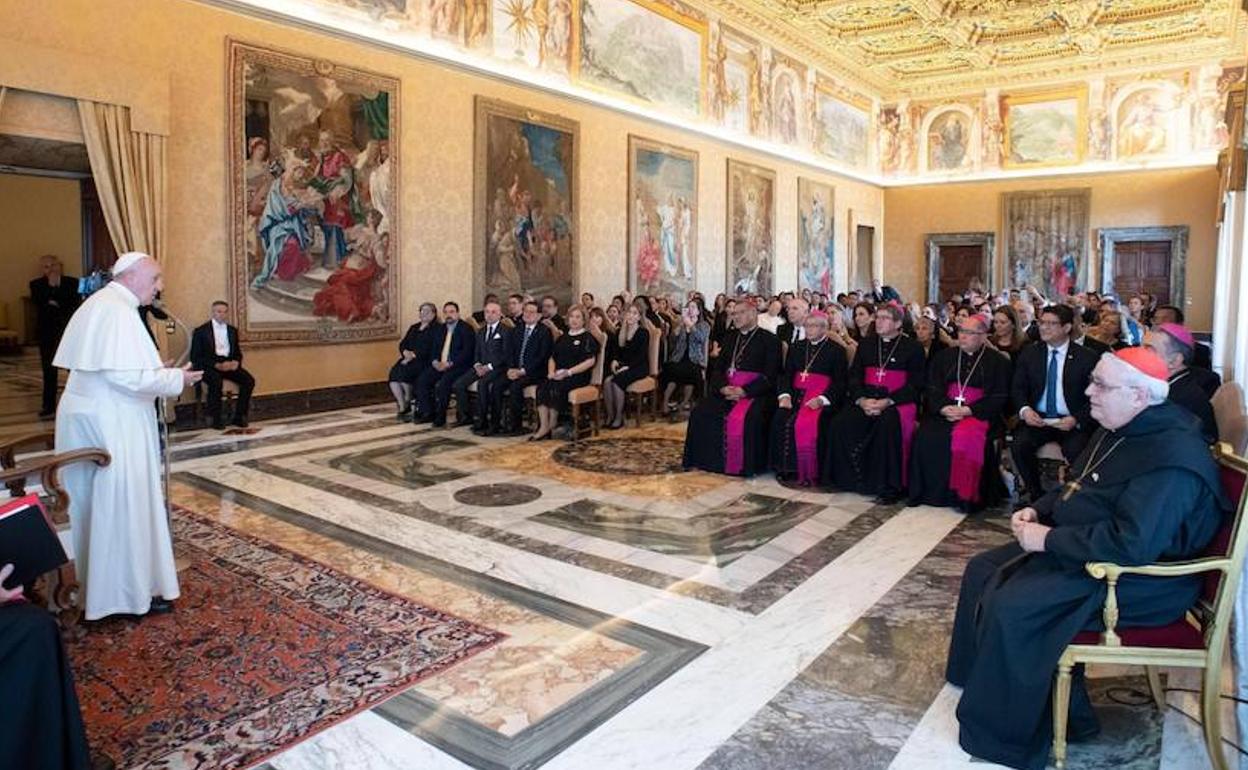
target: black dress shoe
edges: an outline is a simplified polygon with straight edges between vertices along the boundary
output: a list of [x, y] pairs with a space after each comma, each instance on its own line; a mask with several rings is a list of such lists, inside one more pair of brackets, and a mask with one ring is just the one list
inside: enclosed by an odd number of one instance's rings
[[90, 770], [115, 770], [116, 766], [115, 761], [107, 755], [100, 753], [90, 752]]
[[153, 597], [148, 613], [150, 615], [165, 614], [173, 612], [174, 608], [173, 601], [158, 597]]
[[416, 414], [412, 420], [413, 424], [420, 424], [429, 423], [433, 421], [431, 416]]
[[51, 419], [55, 417], [55, 410], [43, 409], [38, 414], [38, 419], [42, 420]]
[[217, 430], [223, 430], [227, 427], [224, 419], [220, 418], [215, 418], [212, 422], [212, 429]]
[[444, 428], [447, 424], [445, 420], [437, 420], [435, 419], [431, 421], [431, 428]]
[[235, 426], [241, 428], [246, 428], [250, 425], [248, 419], [244, 416], [236, 416], [232, 423]]
[[875, 502], [880, 505], [893, 505], [901, 501], [903, 496], [899, 493], [895, 492], [888, 492], [879, 495], [876, 497]]

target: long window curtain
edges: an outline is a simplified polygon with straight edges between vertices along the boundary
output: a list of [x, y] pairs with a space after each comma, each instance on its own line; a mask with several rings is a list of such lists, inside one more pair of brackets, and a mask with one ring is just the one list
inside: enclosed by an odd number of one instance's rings
[[165, 213], [166, 187], [165, 137], [157, 135], [133, 132], [130, 127], [129, 107], [78, 99], [79, 112], [93, 177], [106, 223], [117, 254], [133, 251], [146, 252], [158, 261], [162, 261], [166, 227]]
[[2, 109], [4, 98], [7, 92], [7, 88], [4, 86], [0, 86], [0, 109]]

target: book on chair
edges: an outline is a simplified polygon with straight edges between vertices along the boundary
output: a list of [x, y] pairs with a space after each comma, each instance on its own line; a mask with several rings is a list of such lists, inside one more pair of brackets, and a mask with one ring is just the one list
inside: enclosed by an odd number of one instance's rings
[[53, 523], [36, 495], [32, 494], [0, 504], [0, 567], [10, 563], [14, 565], [14, 572], [6, 582], [6, 588], [13, 588], [19, 585], [29, 588], [38, 577], [61, 566], [69, 561]]

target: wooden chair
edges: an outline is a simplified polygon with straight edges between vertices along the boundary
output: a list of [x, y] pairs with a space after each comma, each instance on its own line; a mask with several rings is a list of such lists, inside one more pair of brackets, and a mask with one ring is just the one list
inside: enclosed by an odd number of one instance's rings
[[646, 318], [642, 317], [642, 326], [648, 330], [649, 375], [628, 385], [625, 391], [625, 399], [624, 412], [626, 421], [630, 403], [634, 405], [636, 426], [640, 428], [641, 422], [642, 405], [645, 398], [649, 397], [654, 418], [657, 419], [660, 411], [658, 380], [660, 369], [659, 354], [661, 342], [661, 330]]
[[[1056, 768], [1064, 768], [1067, 751], [1067, 723], [1073, 667], [1078, 664], [1094, 663], [1144, 665], [1153, 699], [1160, 710], [1166, 707], [1157, 666], [1167, 666], [1203, 669], [1200, 712], [1206, 746], [1214, 770], [1228, 770], [1222, 750], [1219, 702], [1223, 657], [1248, 545], [1248, 527], [1241, 526], [1246, 505], [1245, 482], [1248, 477], [1248, 460], [1234, 454], [1228, 444], [1220, 443], [1212, 450], [1220, 468], [1224, 490], [1236, 504], [1234, 515], [1227, 519], [1201, 557], [1188, 561], [1130, 567], [1107, 563], [1088, 563], [1084, 567], [1093, 578], [1106, 581], [1108, 590], [1103, 610], [1104, 632], [1080, 632], [1059, 659], [1053, 696], [1053, 751]], [[1195, 606], [1181, 619], [1167, 626], [1151, 628], [1118, 628], [1119, 612], [1116, 587], [1122, 575], [1173, 577], [1204, 574], [1204, 586]]]
[[1245, 414], [1244, 403], [1244, 393], [1238, 383], [1229, 381], [1222, 384], [1215, 393], [1211, 401], [1220, 440], [1229, 443], [1236, 454], [1243, 455], [1248, 449], [1248, 418]]
[[[23, 435], [12, 439], [0, 439], [0, 482], [6, 486], [13, 497], [25, 496], [28, 479], [38, 476], [47, 498], [44, 503], [53, 525], [60, 529], [69, 527], [69, 495], [60, 480], [59, 472], [62, 467], [81, 462], [93, 462], [99, 467], [107, 466], [111, 461], [110, 455], [102, 449], [87, 448], [58, 454], [46, 454], [18, 462], [15, 456], [23, 450], [51, 450], [54, 446], [54, 435], [51, 431]], [[48, 604], [66, 629], [75, 626], [81, 618], [78, 583], [73, 561], [56, 570], [57, 579], [49, 597], [43, 598], [40, 585], [28, 587], [30, 594], [42, 603]], [[46, 575], [38, 583], [46, 583]]]
[[[236, 402], [239, 392], [239, 386], [231, 380], [222, 380], [222, 419], [228, 423], [233, 417], [236, 407]], [[204, 411], [206, 407], [207, 395], [207, 387], [201, 380], [193, 386], [195, 417], [196, 426], [204, 426]]]
[[581, 414], [581, 407], [592, 403], [591, 428], [591, 436], [598, 436], [601, 420], [601, 389], [604, 376], [607, 336], [602, 330], [590, 327], [588, 331], [598, 343], [599, 348], [589, 385], [571, 390], [568, 394], [568, 400], [571, 407], [572, 431], [572, 443], [577, 443], [582, 439]]

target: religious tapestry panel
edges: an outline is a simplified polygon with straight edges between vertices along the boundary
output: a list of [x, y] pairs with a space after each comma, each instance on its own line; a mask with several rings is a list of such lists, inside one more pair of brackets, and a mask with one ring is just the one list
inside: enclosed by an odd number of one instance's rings
[[393, 337], [398, 333], [398, 281], [399, 219], [399, 142], [390, 143], [391, 135], [399, 135], [399, 80], [310, 57], [274, 51], [231, 40], [229, 44], [229, 101], [231, 245], [231, 290], [241, 341], [256, 345], [346, 342]]
[[798, 183], [798, 264], [798, 290], [808, 289], [826, 294], [831, 294], [834, 277], [834, 191], [831, 186], [799, 176]]
[[536, 296], [554, 295], [565, 308], [572, 302], [578, 255], [577, 242], [579, 125], [576, 121], [477, 96], [476, 109], [474, 252], [474, 304], [479, 305], [486, 294], [530, 293]]
[[698, 155], [695, 151], [659, 144], [643, 138], [629, 135], [629, 196], [630, 200], [628, 230], [629, 287], [637, 294], [683, 297], [694, 288], [697, 250], [698, 190]]
[[776, 176], [774, 171], [729, 159], [727, 163], [728, 247], [728, 261], [727, 280], [729, 293], [738, 294], [752, 293], [768, 295], [772, 293], [774, 265], [775, 211], [775, 192]]
[[1088, 288], [1088, 249], [1091, 188], [1002, 193], [1002, 202], [1005, 262], [1010, 287], [1035, 286], [1044, 296], [1056, 300], [1078, 288]]

